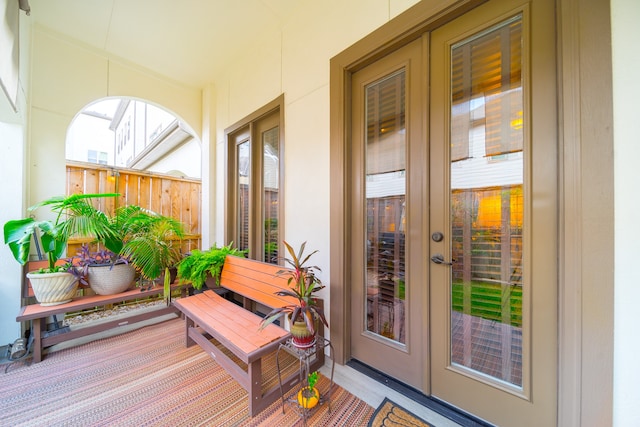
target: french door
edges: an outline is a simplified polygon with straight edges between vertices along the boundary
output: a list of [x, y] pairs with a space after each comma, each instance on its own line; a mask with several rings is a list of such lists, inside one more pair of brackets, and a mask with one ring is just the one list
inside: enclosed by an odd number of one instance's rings
[[552, 425], [556, 424], [557, 342], [557, 158], [554, 36], [546, 24], [554, 20], [552, 0], [519, 1], [493, 0], [440, 27], [355, 73], [352, 79], [352, 157], [351, 254], [352, 268], [351, 299], [351, 356], [434, 397], [498, 425]]
[[428, 342], [422, 336], [427, 321], [426, 310], [417, 309], [427, 303], [427, 289], [424, 280], [428, 272], [422, 256], [420, 239], [407, 239], [407, 231], [424, 229], [425, 219], [422, 207], [427, 203], [421, 184], [424, 166], [420, 164], [426, 153], [424, 144], [411, 143], [424, 138], [422, 120], [413, 114], [422, 114], [424, 71], [422, 61], [423, 40], [417, 40], [380, 60], [375, 64], [353, 75], [354, 99], [362, 101], [353, 103], [353, 116], [357, 123], [353, 128], [352, 170], [359, 171], [358, 178], [353, 181], [352, 193], [358, 202], [351, 205], [352, 222], [360, 225], [353, 228], [353, 242], [350, 257], [354, 266], [352, 291], [351, 352], [354, 358], [378, 368], [415, 387], [422, 388], [428, 370], [422, 355]]

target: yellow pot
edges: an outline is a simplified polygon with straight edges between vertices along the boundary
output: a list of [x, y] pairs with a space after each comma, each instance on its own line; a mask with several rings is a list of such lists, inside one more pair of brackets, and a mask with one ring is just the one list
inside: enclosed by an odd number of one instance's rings
[[310, 409], [314, 407], [318, 404], [320, 395], [317, 388], [309, 389], [309, 387], [305, 387], [298, 392], [297, 398], [299, 406], [306, 409]]

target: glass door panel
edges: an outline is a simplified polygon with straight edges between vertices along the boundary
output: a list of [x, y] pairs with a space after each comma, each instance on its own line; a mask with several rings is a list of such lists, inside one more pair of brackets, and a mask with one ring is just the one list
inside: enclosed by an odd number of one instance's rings
[[522, 24], [519, 16], [484, 33], [459, 42], [451, 47], [451, 141], [450, 170], [451, 190], [450, 199], [452, 264], [451, 285], [451, 365], [471, 370], [518, 387], [522, 387], [522, 267], [522, 245], [524, 218], [523, 199], [523, 107], [521, 49], [522, 43]]
[[491, 0], [431, 33], [430, 69], [430, 232], [433, 237], [430, 246], [431, 372], [431, 392], [433, 396], [497, 425], [555, 425], [556, 408], [557, 290], [557, 172], [555, 165], [557, 150], [555, 107], [555, 68], [551, 54], [555, 41], [543, 27], [553, 16], [554, 2], [544, 0], [516, 3], [512, 0]]
[[236, 151], [238, 177], [236, 177], [237, 187], [237, 227], [236, 234], [238, 237], [236, 244], [238, 249], [243, 250], [249, 250], [249, 234], [250, 212], [250, 174], [251, 168], [250, 145], [248, 140], [237, 145]]
[[366, 204], [366, 241], [362, 243], [367, 249], [366, 282], [365, 302], [366, 310], [366, 330], [402, 344], [406, 342], [405, 308], [404, 303], [406, 292], [405, 265], [406, 143], [405, 120], [405, 71], [402, 70], [368, 85], [365, 89], [366, 123], [365, 146], [366, 175], [365, 182]]
[[[421, 246], [426, 201], [423, 185], [409, 185], [411, 180], [418, 181], [423, 177], [426, 160], [423, 113], [426, 100], [422, 97], [424, 72], [422, 56], [425, 41], [418, 39], [353, 74], [352, 97], [357, 101], [352, 104], [352, 132], [350, 194], [350, 239], [352, 243], [349, 255], [350, 283], [351, 357], [423, 391], [428, 380], [424, 366], [428, 333], [426, 329], [426, 264]], [[407, 230], [413, 230], [411, 239]]]
[[263, 170], [263, 209], [262, 216], [264, 224], [264, 261], [269, 263], [278, 264], [278, 254], [279, 236], [278, 232], [279, 214], [279, 186], [280, 178], [279, 173], [280, 169], [279, 152], [279, 127], [275, 127], [262, 133], [263, 159], [262, 158]]

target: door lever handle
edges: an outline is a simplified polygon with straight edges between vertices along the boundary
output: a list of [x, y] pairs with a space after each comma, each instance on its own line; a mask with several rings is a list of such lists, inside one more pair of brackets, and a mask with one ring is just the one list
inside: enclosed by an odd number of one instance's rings
[[446, 262], [442, 254], [436, 254], [431, 257], [431, 261], [435, 263], [435, 264], [448, 265], [450, 266], [453, 265], [453, 262]]

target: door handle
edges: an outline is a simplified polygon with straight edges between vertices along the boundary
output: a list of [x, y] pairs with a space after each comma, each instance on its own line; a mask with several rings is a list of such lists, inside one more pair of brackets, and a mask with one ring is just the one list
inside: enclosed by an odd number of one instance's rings
[[[444, 260], [444, 256], [441, 254], [436, 254], [431, 257], [431, 261], [437, 264], [452, 266], [453, 264], [453, 262], [447, 262]], [[456, 260], [451, 260], [454, 261]]]

